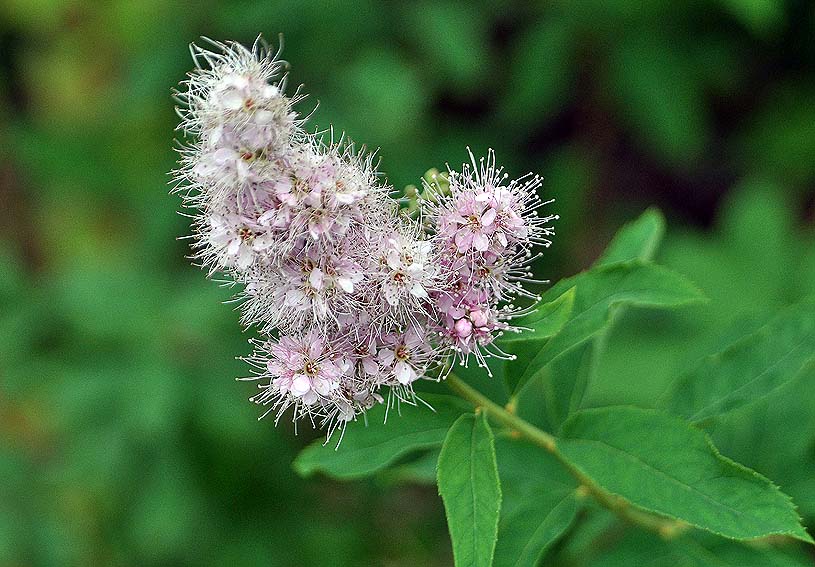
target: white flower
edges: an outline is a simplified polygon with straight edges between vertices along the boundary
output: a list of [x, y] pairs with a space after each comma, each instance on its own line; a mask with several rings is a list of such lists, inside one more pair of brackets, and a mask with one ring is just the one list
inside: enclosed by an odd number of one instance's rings
[[281, 75], [282, 64], [258, 42], [249, 50], [236, 43], [213, 43], [220, 51], [210, 51], [193, 45], [193, 54], [199, 66], [186, 81], [186, 90], [176, 95], [186, 106], [181, 112], [183, 130], [198, 134], [206, 147], [227, 147], [239, 151], [274, 153], [282, 147], [288, 145], [297, 128], [297, 116], [292, 107], [294, 101], [283, 94]]
[[432, 242], [422, 238], [418, 224], [404, 219], [390, 233], [383, 235], [379, 255], [379, 268], [374, 279], [379, 287], [384, 301], [387, 306], [386, 312], [396, 323], [415, 319], [422, 310], [421, 304], [429, 299], [429, 293], [437, 287], [438, 268], [434, 262]]
[[201, 154], [192, 170], [198, 181], [202, 183], [232, 187], [255, 182], [259, 179], [252, 167], [252, 162], [255, 157], [253, 153], [241, 152], [231, 148], [221, 147]]
[[207, 238], [213, 247], [213, 251], [222, 267], [235, 267], [241, 270], [247, 270], [273, 243], [273, 239], [268, 233], [264, 232], [262, 227], [250, 219], [233, 214], [213, 215], [210, 219], [211, 230]]

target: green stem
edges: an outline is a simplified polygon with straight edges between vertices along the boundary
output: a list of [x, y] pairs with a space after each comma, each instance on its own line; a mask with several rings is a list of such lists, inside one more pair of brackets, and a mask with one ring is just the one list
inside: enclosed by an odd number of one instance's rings
[[538, 428], [494, 402], [470, 386], [451, 372], [445, 381], [450, 388], [463, 398], [484, 411], [495, 421], [509, 428], [519, 436], [545, 449], [559, 460], [584, 488], [589, 493], [602, 505], [627, 521], [656, 532], [667, 538], [674, 536], [685, 525], [680, 521], [663, 519], [651, 514], [633, 508], [626, 500], [603, 489], [565, 458], [558, 449], [556, 437]]
[[541, 430], [503, 408], [479, 392], [451, 373], [445, 380], [449, 387], [476, 407], [484, 409], [488, 415], [498, 422], [521, 434], [525, 438], [553, 453], [556, 453], [555, 437]]

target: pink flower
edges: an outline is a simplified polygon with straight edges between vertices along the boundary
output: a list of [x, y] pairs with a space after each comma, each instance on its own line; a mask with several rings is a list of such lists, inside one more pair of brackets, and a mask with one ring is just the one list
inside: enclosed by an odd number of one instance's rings
[[280, 268], [283, 281], [276, 281], [274, 293], [276, 298], [282, 299], [276, 309], [291, 308], [297, 311], [307, 310], [312, 312], [314, 317], [319, 321], [336, 316], [347, 309], [338, 310], [339, 306], [344, 306], [348, 295], [354, 292], [355, 285], [363, 280], [362, 267], [352, 258], [323, 253], [319, 248], [313, 247], [298, 254], [298, 258], [290, 260]]
[[464, 364], [472, 354], [481, 366], [486, 356], [504, 356], [494, 340], [521, 310], [512, 303], [517, 296], [536, 297], [522, 287], [530, 279], [531, 245], [549, 243], [551, 217], [537, 217], [539, 177], [529, 176], [509, 181], [492, 154], [448, 174], [444, 192], [428, 185], [430, 199], [416, 198], [404, 215], [388, 194], [392, 189], [378, 177], [372, 156], [342, 137], [339, 142], [306, 132], [293, 108], [300, 95], [284, 95], [283, 64], [259, 42], [251, 50], [234, 43], [216, 44], [215, 52], [192, 47], [196, 65], [179, 96], [182, 134], [195, 137], [181, 152], [180, 167], [175, 173], [186, 210], [192, 210], [196, 257], [211, 274], [219, 270], [245, 290], [239, 294], [242, 324], [256, 328], [261, 337], [249, 361], [261, 391], [250, 399], [281, 416], [291, 409], [292, 420], [305, 418], [332, 431], [378, 403], [415, 400], [413, 384], [439, 366], [446, 369], [450, 352]]
[[377, 360], [395, 380], [398, 385], [407, 386], [422, 376], [432, 364], [436, 362], [439, 352], [432, 346], [427, 329], [415, 326], [402, 333], [391, 333], [383, 337], [383, 345], [378, 354]]
[[466, 253], [472, 249], [479, 252], [486, 251], [490, 245], [490, 238], [495, 228], [493, 224], [496, 217], [495, 209], [478, 200], [473, 194], [465, 193], [459, 196], [452, 205], [451, 209], [441, 217], [439, 223], [440, 233], [452, 238], [459, 253]]
[[273, 376], [272, 385], [282, 394], [287, 394], [307, 405], [312, 405], [322, 398], [326, 398], [339, 387], [342, 368], [333, 359], [332, 354], [316, 331], [313, 330], [301, 337], [281, 337], [278, 342], [270, 345], [269, 352], [271, 356], [267, 364], [268, 372]]

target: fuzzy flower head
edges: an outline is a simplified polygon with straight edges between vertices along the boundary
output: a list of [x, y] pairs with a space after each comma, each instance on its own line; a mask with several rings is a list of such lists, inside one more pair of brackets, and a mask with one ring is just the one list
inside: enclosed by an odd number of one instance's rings
[[508, 175], [496, 164], [494, 151], [490, 150], [486, 158], [478, 160], [470, 153], [471, 163], [463, 166], [461, 171], [450, 170], [445, 193], [427, 182], [426, 189], [432, 196], [426, 206], [428, 219], [435, 234], [435, 245], [445, 282], [433, 296], [436, 310], [439, 315], [439, 332], [464, 362], [472, 354], [483, 367], [485, 356], [507, 356], [492, 344], [500, 333], [512, 329], [508, 321], [522, 313], [511, 304], [515, 297], [524, 296], [536, 300], [537, 296], [526, 290], [523, 284], [532, 280], [529, 264], [541, 254], [533, 255], [531, 250], [534, 245], [549, 246], [553, 230], [549, 224], [556, 216], [540, 216], [538, 209], [545, 204], [537, 194], [542, 178], [530, 174], [515, 180], [508, 180]]
[[301, 335], [288, 336], [258, 344], [255, 354], [247, 360], [257, 369], [257, 374], [249, 379], [260, 381], [258, 387], [261, 391], [250, 399], [256, 404], [270, 406], [265, 415], [274, 412], [278, 418], [289, 409], [293, 407], [294, 418], [306, 417], [315, 424], [328, 425], [333, 428], [338, 424], [353, 419], [357, 412], [357, 403], [350, 392], [348, 371], [351, 365], [346, 356], [347, 344], [313, 329]]
[[236, 268], [240, 270], [246, 270], [256, 262], [273, 243], [271, 234], [255, 221], [250, 218], [236, 214], [215, 214], [210, 217], [210, 230], [207, 236], [210, 246], [205, 249], [214, 256], [213, 263], [221, 268]]
[[542, 186], [542, 178], [532, 174], [507, 182], [508, 176], [496, 163], [494, 151], [489, 150], [487, 157], [478, 160], [470, 153], [471, 163], [463, 165], [461, 172], [450, 170], [448, 176], [449, 194], [444, 197], [435, 210], [436, 229], [439, 237], [445, 239], [456, 253], [463, 256], [481, 254], [501, 255], [514, 249], [526, 249], [535, 244], [548, 247], [552, 242], [547, 238], [553, 234], [553, 229], [547, 225], [558, 217], [554, 215], [545, 217], [538, 216], [538, 209], [545, 204], [538, 195], [537, 190]]
[[293, 108], [302, 96], [285, 94], [285, 64], [258, 40], [250, 50], [235, 43], [212, 43], [213, 51], [191, 47], [196, 66], [177, 94], [184, 142], [174, 182], [192, 221], [194, 259], [213, 277], [216, 273], [238, 288], [242, 324], [257, 331], [254, 354], [246, 359], [261, 390], [250, 399], [280, 419], [287, 412], [294, 421], [305, 419], [331, 433], [378, 404], [417, 403], [414, 385], [421, 379], [443, 379], [451, 361], [475, 359], [482, 366], [486, 356], [507, 356], [494, 345], [494, 338], [511, 328], [511, 319], [523, 312], [512, 303], [517, 296], [536, 297], [523, 287], [531, 278], [532, 245], [549, 245], [551, 217], [538, 217], [540, 177], [530, 175], [509, 182], [492, 153], [447, 175], [444, 187], [427, 183], [424, 200], [414, 190], [412, 206], [402, 212], [390, 195], [392, 189], [378, 175], [373, 156], [330, 129], [322, 135], [307, 133]]
[[290, 175], [275, 186], [275, 193], [280, 203], [279, 210], [270, 213], [270, 219], [276, 226], [288, 230], [293, 238], [305, 237], [313, 241], [334, 239], [344, 234], [352, 224], [363, 222], [360, 206], [367, 196], [378, 191], [369, 162], [359, 159], [350, 149], [331, 144], [327, 146], [311, 145], [302, 147], [299, 152], [291, 156], [289, 167]]
[[319, 327], [324, 329], [340, 327], [340, 321], [359, 319], [367, 304], [374, 303], [366, 292], [366, 278], [370, 277], [372, 260], [364, 254], [366, 240], [348, 234], [348, 239], [334, 243], [329, 246], [306, 246], [303, 242], [276, 265], [259, 265], [245, 277], [246, 285], [241, 306], [242, 320], [246, 327], [257, 326], [262, 332], [271, 334], [278, 330], [288, 333], [300, 332], [312, 327]]
[[278, 54], [270, 52], [259, 38], [250, 50], [235, 42], [222, 43], [206, 40], [215, 50], [208, 50], [192, 44], [191, 52], [197, 68], [190, 73], [182, 91], [176, 94], [182, 105], [180, 112], [182, 119], [179, 129], [198, 135], [202, 146], [215, 149], [229, 148], [242, 154], [273, 153], [285, 147], [296, 130], [298, 119], [292, 107], [299, 97], [291, 98], [285, 96], [285, 62], [278, 59]]

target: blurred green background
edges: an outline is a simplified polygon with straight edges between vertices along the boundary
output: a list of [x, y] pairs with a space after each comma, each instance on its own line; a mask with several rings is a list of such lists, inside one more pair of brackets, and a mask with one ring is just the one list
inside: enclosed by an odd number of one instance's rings
[[[234, 357], [250, 350], [232, 307], [220, 303], [230, 296], [185, 260], [187, 224], [167, 186], [176, 120], [169, 91], [192, 65], [186, 45], [201, 35], [250, 43], [260, 31], [272, 42], [283, 32], [291, 86], [305, 84], [304, 112], [320, 102], [312, 124], [343, 129], [360, 142], [380, 149], [383, 171], [397, 188], [417, 181], [427, 168], [463, 162], [467, 144], [478, 153], [492, 146], [510, 173], [539, 172], [561, 218], [557, 241], [542, 263], [543, 275], [557, 280], [590, 264], [619, 225], [653, 203], [665, 211], [671, 228], [660, 260], [693, 278], [713, 300], [708, 306], [671, 315], [631, 311], [612, 333], [600, 375], [630, 375], [626, 391], [595, 385], [592, 400], [653, 403], [670, 376], [768, 318], [778, 307], [815, 291], [815, 3], [772, 0], [553, 0], [538, 3], [400, 2], [217, 2], [3, 0], [0, 4], [0, 566], [129, 565], [449, 565], [452, 561], [441, 502], [433, 487], [387, 477], [349, 484], [298, 479], [289, 467], [295, 453], [317, 434], [257, 421], [258, 409], [245, 401], [256, 386], [233, 381], [246, 371]], [[814, 469], [764, 463], [719, 439], [725, 453], [771, 476], [797, 500], [810, 522], [815, 514]], [[808, 467], [815, 463], [811, 434], [803, 440]]]

